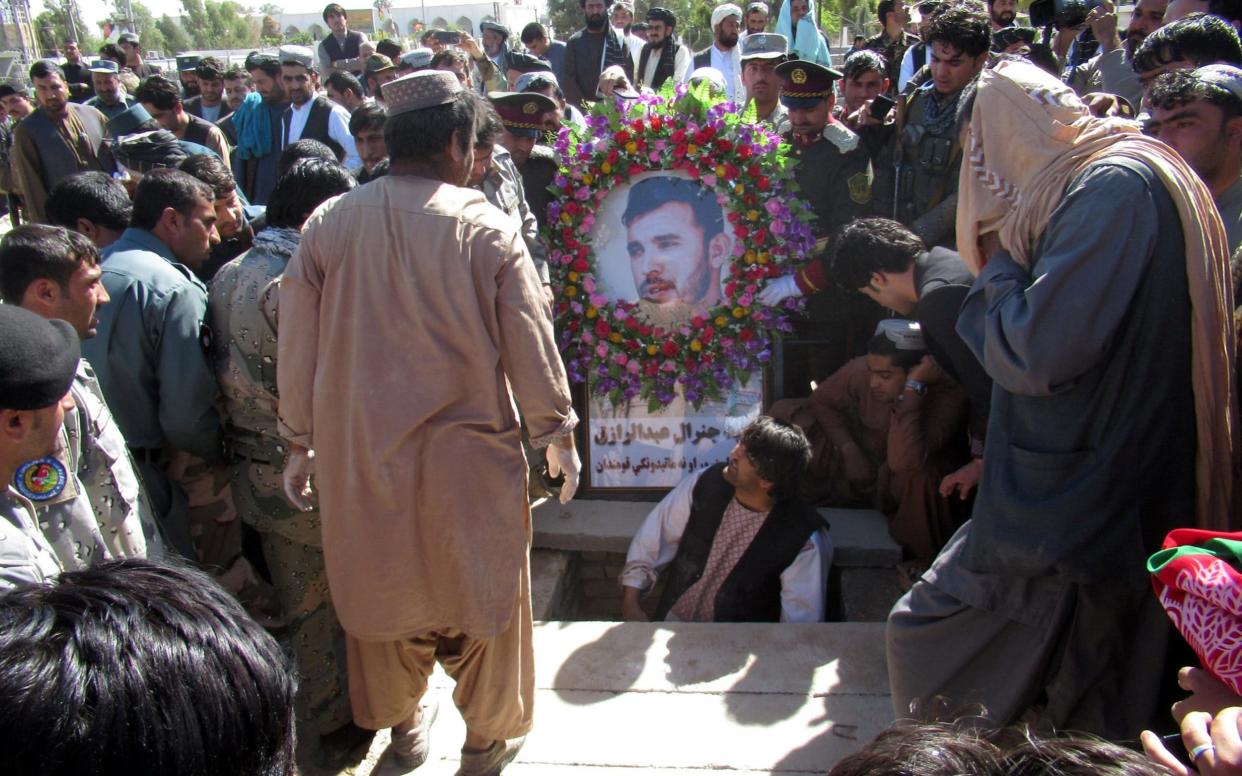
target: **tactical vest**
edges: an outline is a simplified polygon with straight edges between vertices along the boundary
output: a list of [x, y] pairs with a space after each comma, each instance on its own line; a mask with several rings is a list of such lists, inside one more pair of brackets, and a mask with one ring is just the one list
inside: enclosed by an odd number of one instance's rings
[[[814, 531], [826, 525], [815, 510], [795, 500], [785, 500], [774, 506], [751, 543], [720, 587], [715, 600], [714, 620], [718, 622], [778, 622], [781, 614], [781, 575], [795, 559]], [[734, 495], [734, 488], [723, 478], [724, 462], [703, 471], [693, 490], [690, 515], [676, 554], [665, 575], [665, 587], [656, 612], [656, 620], [663, 620], [682, 595], [702, 577], [713, 542], [727, 508]]]
[[944, 199], [957, 177], [961, 160], [961, 149], [958, 143], [958, 125], [956, 121], [950, 123], [944, 132], [937, 134], [928, 133], [923, 125], [927, 104], [931, 97], [931, 89], [920, 89], [910, 96], [905, 113], [905, 120], [900, 133], [901, 163], [897, 183], [897, 220], [909, 224], [930, 210]]
[[[343, 59], [354, 59], [360, 57], [360, 47], [363, 37], [361, 33], [356, 31], [349, 31], [346, 36], [344, 44], [339, 43], [333, 34], [329, 33], [323, 41], [324, 48], [330, 59], [334, 62]], [[360, 75], [362, 70], [352, 71], [356, 75]]]
[[672, 77], [675, 72], [676, 54], [681, 45], [670, 38], [661, 50], [652, 82], [648, 84], [642, 80], [646, 72], [652, 48], [650, 44], [645, 44], [641, 50], [638, 69], [635, 75], [636, 84], [639, 88], [646, 86], [658, 91], [668, 78]]

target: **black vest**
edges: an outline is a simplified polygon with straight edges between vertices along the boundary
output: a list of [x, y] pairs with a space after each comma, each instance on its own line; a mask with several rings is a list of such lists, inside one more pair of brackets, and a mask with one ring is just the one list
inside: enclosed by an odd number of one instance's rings
[[361, 33], [356, 31], [349, 31], [346, 36], [343, 47], [330, 32], [322, 42], [329, 57], [333, 62], [343, 59], [353, 59], [360, 56], [360, 47], [363, 37]]
[[695, 54], [693, 60], [693, 69], [697, 70], [697, 69], [711, 66], [711, 46]]
[[190, 142], [209, 147], [207, 142], [210, 129], [214, 128], [214, 124], [191, 114], [187, 114], [189, 119], [183, 139]]
[[661, 51], [652, 82], [648, 84], [643, 82], [649, 60], [651, 45], [646, 43], [641, 50], [638, 69], [635, 75], [636, 86], [647, 86], [658, 91], [669, 77], [674, 76], [676, 56], [680, 44], [669, 37]]
[[[787, 500], [776, 504], [764, 521], [754, 539], [720, 587], [715, 601], [714, 620], [718, 622], [779, 622], [781, 613], [781, 575], [795, 559], [815, 530], [828, 526], [815, 510], [795, 500]], [[654, 619], [663, 620], [677, 601], [703, 575], [712, 545], [725, 511], [734, 495], [734, 487], [723, 478], [724, 462], [704, 471], [693, 490], [690, 516], [676, 554], [665, 575], [665, 587]]]
[[[332, 146], [339, 145], [337, 141], [332, 139], [329, 134], [329, 120], [332, 110], [332, 105], [326, 97], [320, 96], [314, 99], [305, 125], [299, 139], [314, 139]], [[292, 106], [286, 108], [282, 120], [282, 148], [288, 144], [288, 135], [289, 123], [292, 117]]]

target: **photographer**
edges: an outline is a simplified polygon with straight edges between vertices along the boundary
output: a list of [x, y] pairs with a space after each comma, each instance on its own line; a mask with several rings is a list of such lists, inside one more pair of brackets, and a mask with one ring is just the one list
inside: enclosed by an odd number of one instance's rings
[[1124, 41], [1119, 37], [1116, 11], [1110, 0], [1100, 0], [1100, 4], [1087, 13], [1086, 21], [1095, 39], [1099, 44], [1099, 53], [1089, 61], [1069, 71], [1064, 81], [1080, 95], [1097, 92], [1105, 92], [1123, 97], [1137, 108], [1141, 100], [1143, 89], [1133, 65], [1135, 53], [1144, 40], [1163, 24], [1168, 0], [1138, 0], [1126, 29]]

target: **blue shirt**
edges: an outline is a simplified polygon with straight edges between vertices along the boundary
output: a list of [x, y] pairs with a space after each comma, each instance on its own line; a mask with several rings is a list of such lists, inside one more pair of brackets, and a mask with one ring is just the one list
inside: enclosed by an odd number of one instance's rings
[[220, 459], [220, 425], [216, 407], [218, 387], [206, 353], [210, 332], [205, 325], [207, 289], [173, 254], [170, 248], [148, 230], [131, 228], [103, 252], [102, 281], [112, 300], [100, 308], [98, 336], [83, 342], [83, 353], [95, 371], [107, 401], [128, 444], [135, 448], [173, 447], [212, 462]]

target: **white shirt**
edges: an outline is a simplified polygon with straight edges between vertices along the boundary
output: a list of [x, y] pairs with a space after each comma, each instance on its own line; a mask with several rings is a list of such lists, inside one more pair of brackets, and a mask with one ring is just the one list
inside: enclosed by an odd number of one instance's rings
[[[674, 84], [686, 81], [690, 73], [693, 59], [688, 47], [674, 40], [668, 40], [665, 45], [677, 45], [674, 62], [674, 72], [670, 79]], [[646, 86], [651, 87], [655, 77], [656, 69], [660, 63], [661, 51], [652, 49], [648, 57], [646, 72], [641, 74], [636, 71], [637, 80]]]
[[915, 46], [912, 45], [905, 50], [900, 68], [897, 89], [899, 93], [903, 91], [906, 85], [914, 74], [914, 60], [913, 58]]
[[[686, 477], [651, 511], [631, 543], [620, 579], [621, 585], [645, 591], [650, 590], [660, 571], [674, 559], [689, 519], [694, 487], [702, 472]], [[827, 572], [831, 563], [832, 547], [825, 531], [816, 531], [781, 575], [781, 622], [818, 622], [823, 621]]]
[[[354, 169], [361, 165], [361, 161], [357, 154], [353, 137], [349, 132], [349, 113], [344, 107], [328, 101], [331, 111], [328, 122], [328, 136], [344, 148], [346, 156], [344, 164], [348, 169]], [[290, 104], [289, 109], [290, 113], [284, 145], [286, 146], [301, 139], [315, 98], [314, 96], [300, 106]]]
[[710, 66], [722, 73], [725, 79], [726, 87], [726, 96], [731, 100], [740, 100], [744, 95], [741, 79], [741, 73], [740, 52], [737, 46], [726, 52], [721, 51], [714, 43], [710, 48]]

